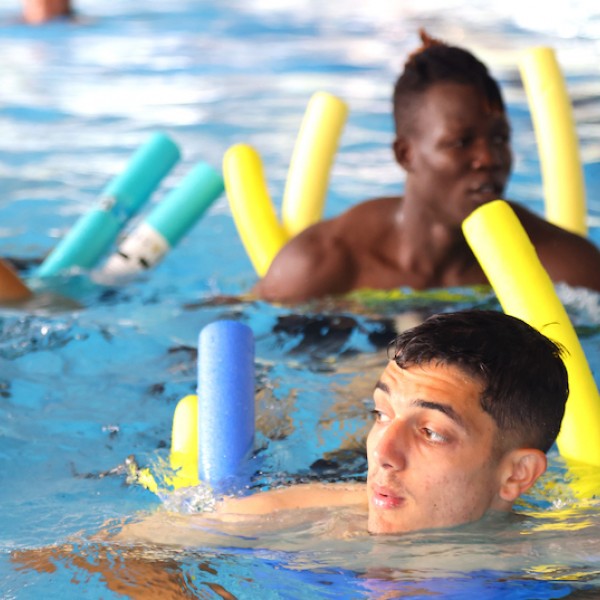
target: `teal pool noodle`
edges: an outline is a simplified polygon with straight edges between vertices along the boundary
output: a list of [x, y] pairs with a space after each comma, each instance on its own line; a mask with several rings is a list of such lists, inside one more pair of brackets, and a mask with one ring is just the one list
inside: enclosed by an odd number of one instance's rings
[[146, 223], [163, 236], [172, 249], [211, 205], [224, 192], [224, 181], [222, 175], [206, 163], [200, 162], [192, 169], [179, 186], [154, 208], [147, 218]]
[[74, 226], [47, 257], [33, 275], [39, 277], [48, 277], [73, 267], [92, 269], [108, 250], [125, 224], [141, 207], [148, 199], [151, 193], [179, 159], [180, 155], [177, 145], [167, 136], [161, 133], [155, 133], [132, 157], [123, 172], [112, 180], [104, 189], [99, 204], [79, 219]]
[[180, 240], [194, 225], [209, 207], [224, 192], [224, 183], [222, 175], [206, 163], [200, 162], [192, 169], [178, 186], [165, 197], [136, 228], [135, 227], [120, 244], [118, 249], [106, 262], [102, 269], [103, 274], [114, 276], [126, 276], [155, 266]]
[[249, 460], [254, 446], [255, 424], [255, 397], [254, 338], [252, 330], [241, 322], [230, 320], [214, 321], [203, 328], [199, 335], [198, 350], [198, 459], [199, 479], [209, 484], [219, 493], [234, 493], [244, 488], [249, 482]]

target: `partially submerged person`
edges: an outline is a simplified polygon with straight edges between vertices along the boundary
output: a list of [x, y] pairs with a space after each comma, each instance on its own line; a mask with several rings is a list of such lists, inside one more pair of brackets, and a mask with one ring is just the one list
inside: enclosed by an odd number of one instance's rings
[[[189, 574], [181, 569], [177, 552], [215, 546], [281, 549], [294, 552], [300, 547], [314, 551], [328, 538], [337, 543], [360, 541], [372, 534], [403, 534], [411, 531], [471, 524], [485, 531], [499, 524], [498, 515], [509, 515], [516, 499], [532, 487], [546, 469], [546, 453], [558, 434], [568, 394], [567, 374], [558, 346], [523, 322], [497, 311], [469, 311], [437, 315], [396, 337], [389, 362], [374, 388], [374, 422], [367, 441], [368, 475], [366, 483], [327, 483], [301, 484], [240, 498], [226, 498], [218, 502], [213, 513], [184, 514], [163, 510], [117, 529], [113, 526], [97, 535], [87, 548], [80, 543], [14, 551], [11, 557], [17, 568], [54, 573], [59, 562], [101, 577], [108, 589], [136, 598], [166, 597], [189, 597]], [[210, 586], [219, 597], [235, 598], [215, 581]], [[204, 552], [199, 566], [206, 565]]]
[[547, 468], [546, 454], [558, 436], [568, 394], [568, 377], [558, 346], [524, 322], [498, 311], [468, 311], [436, 315], [397, 336], [392, 348], [390, 360], [374, 389], [374, 423], [367, 439], [368, 476], [366, 483], [308, 483], [277, 489], [242, 498], [226, 498], [218, 502], [214, 514], [173, 515], [163, 512], [124, 527], [114, 540], [168, 544], [201, 542], [204, 531], [193, 526], [208, 517], [227, 522], [240, 522], [251, 515], [293, 515], [303, 510], [350, 508], [360, 524], [360, 515], [367, 521], [363, 531], [373, 534], [399, 534], [416, 530], [451, 527], [476, 521], [488, 513], [509, 513], [518, 497], [530, 489]]
[[[403, 196], [379, 198], [362, 202], [335, 218], [317, 223], [291, 240], [274, 259], [266, 275], [252, 290], [261, 298], [270, 301], [295, 302], [362, 289], [391, 289], [405, 286], [417, 290], [488, 283], [462, 232], [461, 223], [474, 209], [492, 200], [503, 198], [512, 165], [509, 122], [499, 86], [482, 63], [466, 50], [439, 42], [421, 33], [423, 45], [410, 56], [395, 86], [393, 98], [393, 113], [395, 125], [394, 157], [406, 174]], [[511, 203], [552, 280], [600, 291], [600, 251], [588, 240], [553, 225], [518, 204]]]
[[36, 290], [28, 285], [20, 275], [20, 269], [15, 268], [14, 263], [22, 262], [15, 259], [0, 259], [0, 307], [5, 307], [27, 311], [35, 311], [54, 312], [81, 308], [81, 304], [76, 300], [51, 290]]
[[31, 299], [33, 294], [17, 273], [7, 261], [0, 259], [0, 303], [19, 303]]
[[55, 19], [61, 18], [74, 19], [74, 12], [70, 0], [23, 0], [23, 18], [26, 23], [37, 25], [42, 24]]

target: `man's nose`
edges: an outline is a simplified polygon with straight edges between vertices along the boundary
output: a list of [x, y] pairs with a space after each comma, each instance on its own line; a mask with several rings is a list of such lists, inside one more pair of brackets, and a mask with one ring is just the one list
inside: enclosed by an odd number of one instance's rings
[[499, 160], [499, 152], [497, 148], [495, 148], [493, 142], [485, 137], [477, 138], [477, 142], [473, 145], [472, 166], [475, 169], [490, 168], [496, 165]]
[[407, 462], [407, 453], [409, 442], [406, 422], [399, 419], [394, 419], [385, 429], [381, 434], [376, 443], [374, 450], [374, 458], [381, 467], [389, 469], [400, 470], [405, 469]]

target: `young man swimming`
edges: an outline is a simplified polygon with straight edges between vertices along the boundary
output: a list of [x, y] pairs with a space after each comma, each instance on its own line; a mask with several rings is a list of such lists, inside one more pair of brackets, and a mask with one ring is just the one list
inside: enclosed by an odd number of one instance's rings
[[[487, 514], [509, 512], [515, 500], [530, 488], [546, 469], [546, 454], [559, 431], [568, 393], [567, 373], [557, 345], [521, 321], [497, 311], [470, 311], [437, 315], [398, 336], [391, 349], [390, 361], [374, 387], [374, 421], [367, 443], [368, 475], [366, 483], [302, 484], [245, 497], [222, 499], [212, 513], [184, 514], [161, 511], [115, 530], [101, 532], [93, 541], [99, 543], [82, 552], [70, 544], [14, 551], [10, 557], [18, 568], [53, 573], [61, 563], [101, 577], [108, 589], [136, 598], [163, 598], [168, 590], [175, 597], [191, 597], [176, 591], [189, 589], [189, 574], [181, 570], [177, 558], [167, 553], [170, 546], [177, 551], [218, 546], [272, 547], [296, 552], [299, 542], [296, 534], [287, 546], [286, 533], [308, 531], [312, 550], [326, 539], [350, 539], [383, 534], [403, 534], [411, 531], [451, 527], [477, 521]], [[213, 591], [225, 599], [235, 597], [217, 584]]]
[[[193, 537], [184, 536], [188, 544], [193, 538], [195, 517], [210, 517], [227, 522], [245, 519], [247, 515], [270, 515], [316, 508], [353, 507], [366, 518], [366, 528], [370, 534], [399, 534], [416, 530], [450, 527], [479, 520], [489, 511], [509, 512], [517, 498], [531, 488], [547, 468], [546, 454], [559, 432], [568, 394], [568, 378], [559, 347], [521, 320], [496, 311], [468, 311], [436, 315], [399, 335], [391, 348], [390, 361], [374, 387], [374, 423], [367, 439], [368, 476], [366, 483], [304, 484], [278, 489], [243, 498], [226, 498], [217, 503], [215, 513], [169, 517], [164, 512], [125, 527], [115, 539], [169, 544], [182, 539], [176, 530], [187, 529]], [[201, 541], [201, 529], [195, 533]]]
[[[499, 86], [482, 63], [466, 50], [439, 42], [421, 33], [423, 45], [410, 56], [395, 86], [393, 98], [393, 113], [395, 124], [394, 157], [406, 174], [404, 196], [378, 198], [360, 203], [335, 218], [315, 224], [290, 241], [274, 259], [268, 272], [253, 290], [259, 297], [270, 301], [295, 302], [362, 289], [390, 289], [406, 286], [417, 290], [487, 283], [486, 278], [460, 230], [463, 220], [478, 206], [503, 196], [512, 165], [509, 124]], [[600, 251], [587, 240], [551, 224], [518, 204], [512, 205], [552, 280], [600, 291]]]

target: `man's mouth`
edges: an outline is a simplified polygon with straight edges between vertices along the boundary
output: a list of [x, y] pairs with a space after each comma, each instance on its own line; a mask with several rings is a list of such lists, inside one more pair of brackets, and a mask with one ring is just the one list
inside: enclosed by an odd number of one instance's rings
[[405, 502], [405, 497], [397, 492], [395, 492], [389, 488], [383, 486], [373, 485], [372, 488], [372, 495], [371, 500], [374, 506], [381, 509], [392, 509], [397, 508]]
[[478, 185], [469, 188], [469, 192], [471, 195], [489, 199], [491, 200], [496, 199], [501, 199], [503, 192], [503, 186], [497, 183], [493, 182], [485, 182]]

